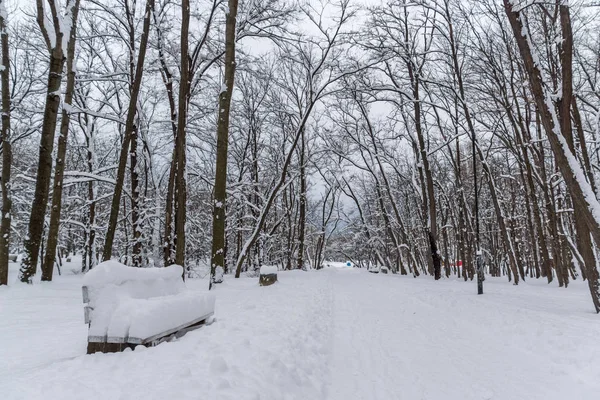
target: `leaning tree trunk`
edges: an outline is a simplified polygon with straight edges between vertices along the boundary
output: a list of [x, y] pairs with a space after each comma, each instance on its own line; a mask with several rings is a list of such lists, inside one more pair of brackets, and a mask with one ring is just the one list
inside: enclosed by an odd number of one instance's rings
[[2, 59], [2, 69], [0, 75], [2, 90], [1, 94], [2, 100], [1, 133], [2, 153], [2, 172], [1, 177], [2, 207], [0, 217], [0, 285], [8, 285], [8, 268], [10, 239], [11, 209], [12, 204], [10, 182], [11, 175], [12, 153], [10, 133], [10, 87], [9, 89], [10, 77], [9, 42], [7, 28], [5, 1], [0, 0], [0, 28]]
[[63, 181], [68, 140], [68, 136], [70, 120], [70, 107], [72, 103], [75, 86], [75, 76], [74, 63], [77, 19], [79, 8], [79, 0], [75, 0], [72, 17], [72, 22], [67, 49], [67, 83], [64, 102], [61, 119], [60, 134], [58, 140], [52, 198], [52, 203], [50, 211], [50, 219], [45, 256], [41, 266], [42, 274], [41, 281], [52, 281], [58, 241], [62, 200]]
[[115, 234], [117, 227], [121, 196], [122, 194], [127, 163], [127, 158], [129, 151], [132, 134], [136, 130], [135, 121], [138, 100], [144, 68], [144, 63], [148, 40], [150, 26], [151, 16], [154, 10], [155, 0], [147, 0], [144, 16], [143, 28], [132, 87], [130, 94], [130, 101], [127, 113], [124, 136], [119, 157], [116, 182], [111, 204], [109, 221], [103, 251], [102, 260], [106, 261], [111, 258]]
[[235, 59], [236, 22], [238, 5], [238, 0], [228, 0], [228, 11], [226, 15], [224, 85], [219, 95], [219, 114], [217, 126], [217, 148], [214, 191], [213, 198], [213, 232], [211, 256], [211, 269], [210, 288], [215, 282], [215, 275], [218, 268], [225, 270], [225, 236], [227, 169], [227, 162], [229, 131], [229, 120], [231, 100], [233, 90], [236, 66]]
[[[586, 174], [579, 164], [564, 135], [564, 128], [570, 129], [570, 122], [567, 128], [565, 120], [562, 127], [556, 112], [552, 95], [546, 87], [542, 72], [536, 64], [528, 36], [528, 31], [524, 25], [520, 11], [514, 11], [511, 0], [504, 0], [505, 11], [508, 18], [529, 78], [529, 82], [541, 120], [549, 140], [557, 164], [569, 190], [576, 210], [576, 225], [585, 226], [586, 232], [577, 231], [586, 238], [590, 234], [596, 243], [600, 243], [600, 204], [595, 197], [592, 187], [584, 178]], [[560, 5], [560, 17], [563, 38], [561, 60], [563, 74], [562, 79], [562, 95], [572, 93], [572, 88], [569, 84], [572, 78], [571, 71], [572, 39], [570, 19], [568, 6]], [[586, 263], [585, 270], [591, 295], [596, 312], [600, 312], [600, 283], [594, 259], [594, 263]], [[577, 219], [581, 220], [581, 225], [577, 224]]]

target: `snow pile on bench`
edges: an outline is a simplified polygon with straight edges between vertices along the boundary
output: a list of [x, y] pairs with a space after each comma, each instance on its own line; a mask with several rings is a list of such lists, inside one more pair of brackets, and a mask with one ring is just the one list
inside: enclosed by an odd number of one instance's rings
[[277, 274], [278, 270], [276, 266], [261, 266], [260, 270], [259, 279], [259, 286], [267, 286], [271, 285], [277, 281]]
[[115, 261], [108, 261], [98, 265], [85, 276], [83, 282], [83, 300], [86, 305], [86, 323], [89, 323], [88, 342], [105, 343], [147, 344], [159, 338], [167, 336], [204, 321], [214, 313], [215, 298], [212, 293], [187, 291], [182, 279], [183, 267], [175, 265], [164, 268], [136, 268], [128, 267]]
[[145, 281], [151, 281], [159, 279], [172, 280], [177, 280], [183, 284], [182, 280], [183, 268], [178, 265], [174, 265], [164, 268], [133, 268], [125, 265], [114, 260], [110, 260], [101, 263], [86, 273], [83, 279], [83, 286], [94, 287], [100, 287], [112, 284], [119, 285], [129, 281], [134, 281], [138, 282]]
[[140, 344], [156, 339], [160, 335], [171, 334], [205, 319], [214, 312], [215, 298], [212, 294], [199, 296], [194, 292], [185, 292], [175, 296], [164, 296], [145, 299], [128, 299], [119, 304], [112, 316], [107, 332], [107, 343], [121, 343], [123, 338], [127, 338], [127, 343]]
[[260, 274], [263, 275], [273, 274], [277, 274], [278, 270], [277, 266], [261, 266], [260, 270]]

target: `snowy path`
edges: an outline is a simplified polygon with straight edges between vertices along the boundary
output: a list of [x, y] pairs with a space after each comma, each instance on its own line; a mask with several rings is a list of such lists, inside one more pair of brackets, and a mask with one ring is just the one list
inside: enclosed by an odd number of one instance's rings
[[[487, 279], [485, 296], [474, 295], [475, 284], [449, 280], [435, 282], [428, 278], [375, 275], [363, 271], [333, 269], [324, 271], [280, 273], [280, 283], [261, 289], [255, 279], [229, 279], [217, 288], [217, 323], [190, 333], [176, 342], [118, 354], [84, 356], [86, 328], [83, 321], [79, 276], [64, 276], [51, 284], [0, 288], [0, 398], [4, 400], [138, 399], [279, 400], [557, 400], [562, 399], [597, 400], [600, 389], [600, 317], [592, 313], [585, 285], [579, 281], [566, 290], [535, 282], [514, 287], [503, 280]], [[189, 286], [201, 290], [206, 281], [190, 281]]]
[[[569, 292], [552, 287], [514, 287], [502, 281], [487, 282], [485, 296], [474, 296], [475, 285], [462, 282], [436, 282], [396, 276], [364, 275], [357, 271], [339, 271], [335, 279], [334, 340], [331, 371], [333, 371], [330, 400], [359, 399], [379, 400], [400, 399], [465, 399], [597, 399], [600, 392], [600, 321], [597, 316], [581, 311], [587, 309], [584, 290]], [[566, 296], [582, 308], [562, 309]]]

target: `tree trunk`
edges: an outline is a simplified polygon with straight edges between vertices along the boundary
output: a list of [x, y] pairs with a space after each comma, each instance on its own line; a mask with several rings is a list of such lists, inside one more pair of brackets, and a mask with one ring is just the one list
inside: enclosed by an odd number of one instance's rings
[[424, 171], [424, 187], [423, 193], [426, 213], [424, 217], [426, 218], [426, 227], [429, 244], [430, 252], [433, 268], [434, 279], [438, 281], [441, 277], [441, 259], [437, 243], [437, 215], [433, 177], [429, 161], [421, 123], [421, 106], [419, 94], [419, 81], [412, 77], [412, 69], [409, 67], [409, 72], [412, 81], [414, 80], [413, 94], [414, 100], [415, 131], [416, 129], [419, 148], [419, 160]]
[[188, 51], [190, 8], [190, 4], [189, 0], [182, 0], [182, 7], [181, 48], [181, 75], [179, 91], [178, 120], [176, 142], [177, 161], [175, 219], [176, 242], [175, 263], [183, 267], [184, 271], [183, 279], [185, 279], [185, 248], [186, 244], [185, 231], [187, 191], [186, 182], [186, 132], [187, 108], [189, 93], [189, 58]]
[[299, 214], [298, 242], [297, 269], [304, 269], [305, 234], [306, 226], [306, 181], [305, 158], [305, 129], [303, 129], [301, 133], [300, 144], [300, 155], [299, 159], [300, 171]]
[[166, 62], [163, 47], [163, 34], [156, 17], [156, 13], [153, 14], [154, 22], [157, 34], [157, 47], [161, 68], [161, 76], [165, 85], [169, 105], [174, 144], [170, 166], [165, 205], [165, 211], [164, 230], [162, 246], [163, 250], [163, 261], [165, 267], [174, 264], [174, 250], [173, 231], [175, 186], [177, 166], [177, 149], [176, 145], [177, 135], [177, 124], [178, 120], [173, 87], [173, 77]]
[[[166, 199], [165, 204], [165, 229], [163, 239], [163, 259], [165, 267], [174, 264], [174, 250], [172, 232], [172, 228], [174, 213], [174, 198], [177, 164], [176, 160], [177, 154], [176, 146], [175, 144], [172, 155], [172, 160], [170, 164], [169, 178], [168, 182]], [[174, 131], [174, 136], [175, 142], [177, 137], [176, 128]]]
[[36, 272], [44, 228], [46, 208], [47, 206], [52, 169], [52, 156], [58, 111], [60, 103], [60, 91], [64, 62], [63, 52], [60, 44], [50, 50], [50, 62], [47, 87], [47, 92], [39, 150], [39, 160], [36, 175], [36, 184], [29, 222], [28, 235], [24, 243], [24, 255], [21, 262], [19, 277], [20, 281], [26, 283], [31, 283]]
[[148, 40], [151, 17], [154, 10], [155, 0], [147, 0], [144, 16], [143, 28], [132, 87], [130, 94], [130, 101], [127, 113], [124, 136], [119, 157], [116, 182], [111, 204], [109, 221], [104, 246], [102, 258], [103, 261], [109, 261], [112, 255], [113, 243], [117, 227], [120, 202], [124, 184], [125, 173], [132, 134], [137, 129], [134, 125], [137, 112], [137, 106], [138, 100], [144, 68], [144, 63]]
[[[504, 0], [505, 10], [509, 20], [522, 57], [539, 113], [558, 166], [572, 197], [577, 217], [581, 222], [581, 226], [588, 228], [586, 232], [577, 232], [580, 239], [591, 235], [596, 243], [600, 243], [600, 216], [598, 212], [600, 204], [595, 197], [592, 187], [585, 179], [585, 173], [579, 164], [567, 141], [563, 129], [570, 130], [570, 122], [568, 128], [564, 118], [562, 126], [557, 116], [554, 103], [551, 95], [546, 88], [542, 73], [537, 65], [529, 43], [528, 31], [524, 25], [519, 11], [514, 11], [512, 1]], [[570, 19], [568, 6], [560, 5], [560, 16], [563, 39], [561, 60], [562, 68], [562, 99], [566, 104], [566, 99], [571, 99], [572, 87], [571, 63], [572, 51], [572, 39]], [[590, 264], [586, 263], [585, 268], [591, 295], [596, 312], [600, 312], [600, 284], [595, 263]], [[570, 102], [563, 109], [570, 107]]]
[[129, 164], [130, 168], [131, 204], [132, 245], [132, 267], [142, 267], [142, 253], [141, 230], [140, 223], [139, 194], [139, 175], [137, 171], [138, 135], [139, 127], [134, 124], [134, 128], [131, 133], [130, 139]]
[[8, 285], [8, 269], [10, 245], [11, 210], [12, 206], [10, 181], [11, 175], [12, 156], [10, 124], [10, 87], [9, 89], [10, 77], [9, 42], [7, 28], [5, 0], [0, 0], [0, 28], [2, 59], [2, 69], [0, 75], [2, 90], [1, 94], [2, 98], [1, 131], [2, 155], [2, 170], [1, 177], [2, 207], [0, 217], [0, 285]]
[[70, 121], [70, 108], [72, 103], [75, 86], [75, 75], [74, 64], [76, 37], [76, 30], [79, 7], [79, 0], [75, 0], [74, 6], [72, 10], [72, 21], [67, 50], [67, 83], [61, 119], [60, 134], [58, 140], [52, 197], [52, 203], [50, 211], [50, 219], [46, 249], [46, 253], [41, 266], [42, 274], [41, 281], [52, 281], [59, 232], [62, 203], [63, 180], [65, 165], [65, 160], [68, 143], [68, 137]]
[[228, 0], [228, 11], [226, 15], [224, 83], [219, 96], [219, 114], [217, 126], [217, 148], [214, 191], [213, 200], [213, 231], [211, 261], [211, 271], [210, 288], [215, 282], [215, 274], [218, 268], [225, 270], [225, 235], [227, 168], [228, 145], [229, 135], [229, 122], [231, 99], [233, 91], [236, 65], [235, 58], [236, 25], [238, 4], [238, 0]]

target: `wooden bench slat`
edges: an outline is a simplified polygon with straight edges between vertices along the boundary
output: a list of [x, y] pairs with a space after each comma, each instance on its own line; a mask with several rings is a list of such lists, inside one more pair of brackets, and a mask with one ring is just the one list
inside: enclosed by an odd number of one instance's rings
[[142, 340], [140, 344], [148, 344], [155, 340], [165, 336], [168, 336], [184, 329], [195, 325], [211, 317], [215, 313], [211, 313], [208, 314], [187, 323], [171, 329], [159, 334], [151, 336], [151, 337], [143, 339], [135, 338], [129, 338], [128, 341], [130, 343], [137, 343], [138, 340]]
[[83, 303], [90, 303], [89, 290], [87, 286], [82, 286], [82, 293]]
[[154, 341], [171, 336], [171, 335], [176, 334], [178, 338], [190, 331], [201, 327], [214, 313], [210, 313], [204, 316], [177, 327], [144, 339], [140, 338], [130, 337], [122, 338], [124, 337], [107, 337], [106, 339], [96, 336], [88, 338], [88, 341], [98, 342], [102, 341], [108, 343], [126, 343], [136, 345], [151, 345]]
[[91, 306], [86, 305], [84, 308], [84, 316], [85, 322], [86, 324], [90, 324], [91, 320], [91, 311], [93, 310]]

